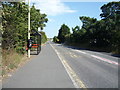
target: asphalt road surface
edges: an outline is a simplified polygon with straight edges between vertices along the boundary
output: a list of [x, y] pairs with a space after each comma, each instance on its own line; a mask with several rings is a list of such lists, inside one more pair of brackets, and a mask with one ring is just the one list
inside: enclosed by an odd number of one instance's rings
[[60, 44], [56, 44], [49, 41], [43, 47], [42, 45], [42, 50], [40, 54], [28, 62], [22, 67], [18, 69], [15, 73], [12, 74], [10, 78], [9, 78], [3, 82], [3, 88], [118, 88], [118, 66], [119, 66], [118, 62], [119, 58], [115, 57], [102, 53], [93, 51], [83, 50], [79, 50], [72, 47], [68, 47]]

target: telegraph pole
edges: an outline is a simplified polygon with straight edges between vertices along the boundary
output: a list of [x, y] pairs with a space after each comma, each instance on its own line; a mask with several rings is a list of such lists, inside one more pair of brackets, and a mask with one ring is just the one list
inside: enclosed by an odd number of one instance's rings
[[[30, 40], [30, 0], [28, 0], [28, 40]], [[30, 48], [28, 46], [28, 58], [30, 58]]]

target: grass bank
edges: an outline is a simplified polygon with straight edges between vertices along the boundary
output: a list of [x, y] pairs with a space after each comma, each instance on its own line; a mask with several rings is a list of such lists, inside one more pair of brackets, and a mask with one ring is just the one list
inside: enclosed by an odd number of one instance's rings
[[7, 76], [7, 74], [13, 71], [19, 67], [21, 63], [26, 61], [27, 59], [26, 55], [16, 53], [16, 51], [14, 50], [6, 51], [8, 50], [2, 50], [2, 76], [3, 78]]

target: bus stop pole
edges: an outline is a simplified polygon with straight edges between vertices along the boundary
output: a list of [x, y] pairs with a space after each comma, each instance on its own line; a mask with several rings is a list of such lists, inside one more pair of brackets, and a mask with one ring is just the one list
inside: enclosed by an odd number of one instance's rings
[[[28, 41], [30, 38], [30, 0], [28, 0]], [[28, 58], [30, 58], [30, 48], [28, 48]]]

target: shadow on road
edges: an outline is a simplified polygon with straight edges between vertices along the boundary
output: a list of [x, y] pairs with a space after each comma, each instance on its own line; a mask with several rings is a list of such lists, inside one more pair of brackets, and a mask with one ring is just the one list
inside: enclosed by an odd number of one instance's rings
[[120, 58], [120, 55], [116, 54], [111, 54], [111, 56]]
[[40, 49], [40, 51], [32, 50], [30, 53], [30, 55], [38, 55], [41, 51]]
[[[100, 50], [95, 50], [86, 48], [82, 48], [74, 46], [62, 45], [68, 48], [70, 48], [78, 50], [86, 50], [95, 52], [99, 52], [103, 54], [104, 54], [115, 57], [120, 58], [120, 54], [113, 54], [113, 53]], [[60, 44], [59, 46], [61, 46]]]

